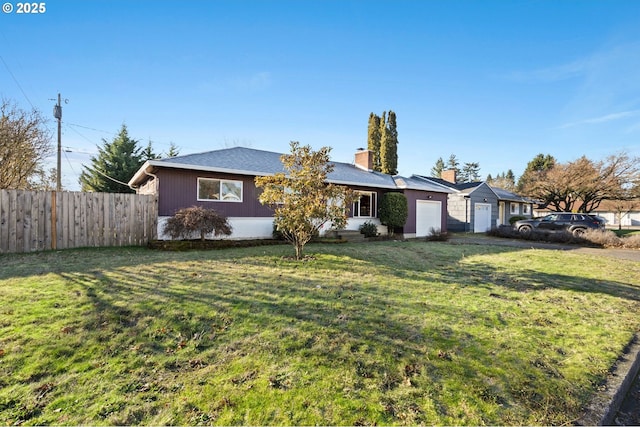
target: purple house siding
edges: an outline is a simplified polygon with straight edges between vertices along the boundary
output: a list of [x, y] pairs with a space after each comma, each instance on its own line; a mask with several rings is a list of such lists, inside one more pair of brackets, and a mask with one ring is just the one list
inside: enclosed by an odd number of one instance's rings
[[[219, 213], [228, 217], [273, 217], [273, 211], [268, 207], [262, 205], [258, 199], [259, 191], [256, 187], [252, 176], [236, 175], [211, 172], [164, 168], [157, 171], [157, 175], [160, 183], [159, 202], [158, 210], [160, 216], [173, 216], [178, 209], [195, 205], [216, 210]], [[243, 186], [242, 202], [218, 201], [197, 201], [197, 194], [198, 178], [206, 178], [225, 179], [241, 181]]]
[[411, 190], [404, 190], [404, 194], [407, 199], [408, 207], [408, 215], [405, 227], [403, 228], [403, 232], [409, 234], [417, 232], [416, 223], [416, 200], [441, 201], [441, 232], [447, 232], [447, 193], [430, 192]]
[[[231, 220], [234, 228], [233, 238], [266, 238], [271, 236], [273, 229], [273, 209], [262, 205], [258, 200], [261, 189], [256, 188], [254, 181], [255, 176], [271, 175], [284, 172], [282, 154], [240, 147], [226, 149], [147, 161], [129, 181], [129, 185], [136, 188], [139, 193], [157, 194], [159, 219], [163, 220], [175, 214], [177, 210], [195, 205], [214, 209]], [[346, 226], [347, 230], [356, 230], [368, 220], [380, 227], [378, 211], [381, 197], [388, 191], [400, 191], [407, 196], [409, 214], [404, 230], [405, 234], [421, 237], [427, 234], [430, 228], [446, 229], [447, 194], [454, 191], [440, 184], [427, 182], [420, 177], [391, 176], [370, 170], [372, 151], [361, 150], [356, 153], [355, 163], [332, 162], [333, 170], [327, 177], [327, 182], [347, 186], [353, 190], [376, 194], [375, 202], [365, 195], [355, 204], [357, 212], [349, 206], [349, 220]], [[232, 181], [224, 183], [200, 182], [203, 197], [221, 197], [227, 200], [198, 200], [199, 178], [205, 178]], [[243, 184], [240, 193], [237, 181]]]

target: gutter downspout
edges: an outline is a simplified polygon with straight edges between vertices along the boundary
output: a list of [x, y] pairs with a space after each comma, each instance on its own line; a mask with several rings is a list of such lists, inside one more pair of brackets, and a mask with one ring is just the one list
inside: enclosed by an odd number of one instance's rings
[[154, 193], [156, 196], [159, 188], [159, 178], [154, 174], [150, 172], [148, 172], [146, 168], [143, 171], [145, 174], [154, 178]]
[[465, 197], [465, 232], [469, 232], [470, 230], [470, 226], [469, 221], [470, 221], [469, 217], [470, 217], [469, 203], [470, 199], [467, 197]]

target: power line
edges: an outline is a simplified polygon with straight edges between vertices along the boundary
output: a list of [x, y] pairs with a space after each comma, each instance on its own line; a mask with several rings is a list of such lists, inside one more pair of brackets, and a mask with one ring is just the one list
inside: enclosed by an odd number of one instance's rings
[[106, 178], [111, 180], [122, 185], [129, 187], [129, 184], [118, 180], [109, 176], [102, 172], [98, 169], [92, 169], [96, 172], [97, 172]]
[[2, 56], [0, 54], [0, 59], [3, 63], [8, 72], [20, 90], [23, 95], [31, 106], [33, 110], [37, 110], [36, 109], [25, 92], [15, 76]]
[[94, 131], [101, 132], [106, 134], [113, 135], [117, 134], [117, 131], [116, 133], [109, 131], [107, 131], [90, 127], [72, 123], [67, 122], [63, 122], [67, 125], [71, 126], [78, 127]]

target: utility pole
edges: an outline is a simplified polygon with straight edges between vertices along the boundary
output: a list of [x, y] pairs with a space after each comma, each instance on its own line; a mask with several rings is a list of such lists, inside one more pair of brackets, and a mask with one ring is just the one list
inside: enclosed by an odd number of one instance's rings
[[[61, 181], [61, 154], [62, 150], [61, 141], [61, 123], [62, 115], [61, 96], [58, 92], [57, 103], [54, 107], [54, 116], [57, 120], [57, 166], [56, 170], [57, 174], [56, 183], [56, 191], [60, 192], [62, 188]], [[69, 101], [65, 99], [65, 104]]]

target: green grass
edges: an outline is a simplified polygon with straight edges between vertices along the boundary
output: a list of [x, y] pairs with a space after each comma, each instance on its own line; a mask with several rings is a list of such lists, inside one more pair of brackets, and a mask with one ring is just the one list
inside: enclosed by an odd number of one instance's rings
[[419, 242], [383, 242], [366, 244], [308, 245], [306, 251], [315, 258], [301, 263], [285, 258], [293, 253], [289, 245], [213, 251], [165, 252], [137, 248], [96, 249], [0, 256], [0, 424], [57, 425], [175, 424], [264, 425], [564, 424], [576, 420], [640, 325], [640, 264], [565, 252]]

